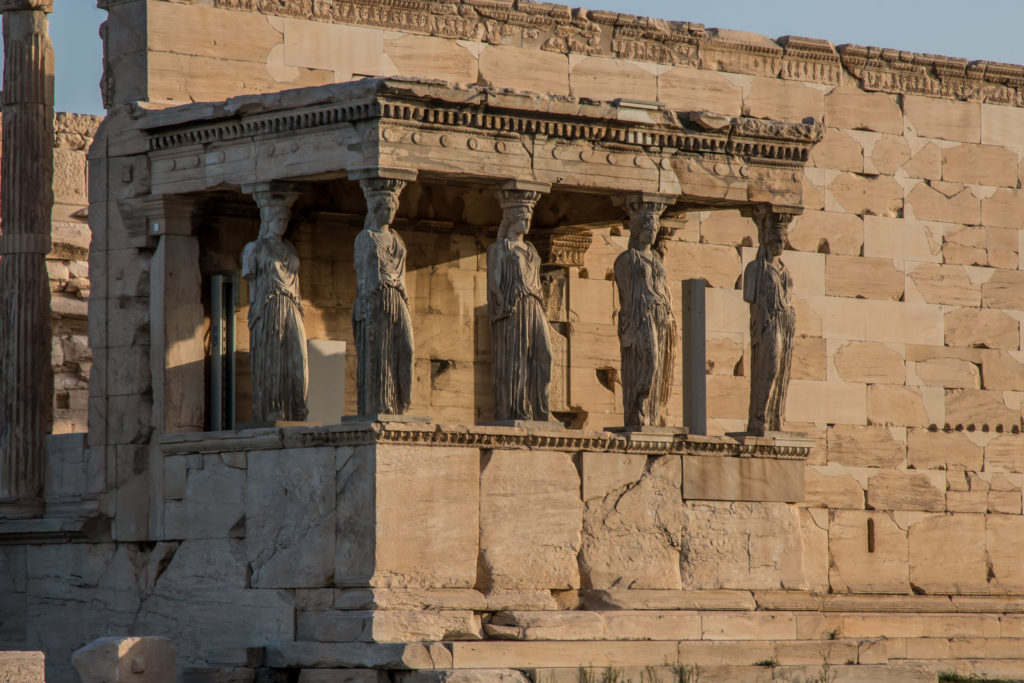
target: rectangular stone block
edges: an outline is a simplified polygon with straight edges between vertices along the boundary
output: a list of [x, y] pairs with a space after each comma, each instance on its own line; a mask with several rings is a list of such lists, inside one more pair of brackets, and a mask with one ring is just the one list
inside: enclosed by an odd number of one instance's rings
[[1018, 181], [1018, 151], [999, 146], [988, 145], [962, 144], [943, 149], [943, 180], [962, 183], [1016, 188]]
[[479, 450], [472, 448], [419, 446], [377, 445], [338, 450], [336, 461], [337, 523], [335, 566], [335, 586], [434, 588], [469, 588], [475, 585], [479, 526]]
[[908, 124], [913, 127], [919, 136], [944, 139], [953, 141], [981, 143], [982, 104], [973, 102], [962, 102], [907, 94], [903, 99], [904, 116]]
[[806, 468], [805, 477], [805, 503], [810, 506], [834, 509], [864, 509], [865, 502], [864, 497], [865, 491], [855, 478], [842, 466], [811, 466]]
[[825, 114], [829, 126], [857, 130], [867, 130], [898, 135], [903, 135], [903, 115], [895, 95], [884, 93], [868, 93], [856, 88], [838, 87], [825, 96]]
[[943, 345], [943, 311], [939, 306], [935, 305], [880, 301], [866, 301], [866, 340], [873, 341], [928, 345]]
[[804, 498], [804, 464], [800, 461], [775, 460], [763, 458], [744, 458], [705, 456], [683, 456], [683, 498], [689, 500], [801, 502]]
[[217, 453], [204, 456], [200, 455], [195, 458], [196, 467], [188, 468], [186, 472], [185, 494], [181, 500], [167, 500], [164, 505], [165, 517], [165, 538], [170, 539], [200, 539], [238, 537], [245, 536], [245, 521], [246, 470], [230, 466]]
[[582, 513], [579, 476], [568, 453], [533, 451], [494, 450], [485, 453], [481, 467], [479, 490], [479, 536], [481, 583], [487, 587], [507, 589], [562, 589], [579, 587], [579, 571], [577, 559], [581, 541]]
[[[793, 504], [773, 502], [759, 502], [685, 501], [683, 511], [686, 547], [680, 562], [684, 588], [695, 590], [735, 589], [742, 590], [806, 589], [808, 583], [801, 532], [800, 510]], [[722, 535], [721, 529], [729, 529], [730, 533]]]
[[904, 274], [895, 268], [891, 258], [872, 258], [856, 256], [837, 256], [829, 255], [825, 260], [825, 293], [830, 296], [839, 296], [869, 299], [898, 300], [902, 297], [904, 289]]
[[865, 424], [867, 419], [866, 414], [866, 388], [863, 384], [828, 382], [818, 382], [803, 380], [792, 380], [788, 391], [785, 417], [787, 421], [832, 424]]
[[899, 268], [904, 260], [939, 263], [942, 261], [943, 224], [912, 220], [904, 218], [890, 218], [878, 216], [864, 216], [864, 257], [891, 258]]
[[796, 621], [794, 615], [786, 613], [765, 613], [759, 612], [751, 614], [705, 614], [702, 618], [702, 638], [706, 640], [761, 640], [765, 639], [792, 640], [796, 638]]
[[941, 511], [945, 509], [945, 476], [943, 472], [918, 472], [906, 470], [889, 470], [871, 476], [868, 480], [866, 504], [872, 510], [910, 510]]
[[955, 515], [930, 515], [908, 527], [910, 582], [929, 593], [985, 593], [989, 591], [985, 550], [985, 516], [974, 514], [959, 514]]
[[[887, 514], [869, 511], [856, 511], [836, 510], [829, 526], [829, 550], [832, 560], [829, 573], [830, 587], [834, 593], [909, 593], [907, 554], [907, 535]], [[844, 636], [851, 637], [856, 635], [843, 630]]]
[[477, 640], [482, 638], [482, 629], [479, 615], [467, 610], [426, 610], [406, 611], [384, 610], [332, 610], [299, 611], [296, 622], [296, 639], [323, 642], [424, 642], [462, 640]]
[[330, 585], [334, 570], [335, 524], [335, 448], [317, 448], [279, 451], [252, 452], [248, 456], [246, 484], [246, 542], [247, 556], [252, 572], [252, 585], [259, 588], [316, 588]]
[[557, 668], [646, 666], [653, 662], [677, 661], [677, 641], [634, 641], [615, 643], [600, 641], [574, 642], [509, 642], [491, 641], [478, 643], [462, 642], [452, 643], [453, 664], [457, 668], [489, 668], [528, 667]]
[[583, 513], [582, 544], [579, 556], [580, 579], [583, 584], [598, 589], [627, 585], [637, 589], [677, 589], [681, 587], [679, 564], [683, 530], [681, 483], [681, 457], [674, 455], [659, 456], [583, 453], [581, 459], [585, 507]]

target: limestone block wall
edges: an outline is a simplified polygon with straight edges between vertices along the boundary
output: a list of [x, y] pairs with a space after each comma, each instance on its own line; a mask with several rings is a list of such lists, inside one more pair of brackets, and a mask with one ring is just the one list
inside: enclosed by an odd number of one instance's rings
[[54, 316], [52, 358], [54, 373], [54, 434], [87, 431], [89, 384], [92, 356], [88, 342], [87, 318], [90, 289], [88, 254], [91, 237], [87, 213], [88, 199], [87, 154], [100, 119], [95, 116], [59, 113], [55, 122], [54, 171], [54, 195], [52, 248], [46, 259], [51, 291], [51, 308]]
[[[805, 213], [794, 225], [784, 259], [794, 275], [799, 314], [793, 379], [787, 411], [788, 428], [808, 432], [818, 440], [809, 462], [806, 515], [829, 539], [818, 551], [818, 585], [835, 591], [902, 592], [937, 589], [931, 568], [959, 576], [953, 587], [967, 593], [1017, 591], [1016, 565], [997, 558], [1021, 521], [1024, 385], [1024, 191], [1021, 187], [1024, 140], [1024, 95], [1013, 84], [1022, 67], [922, 56], [896, 57], [882, 51], [791, 37], [780, 39], [538, 3], [461, 3], [394, 7], [386, 3], [343, 1], [320, 3], [219, 0], [201, 6], [161, 0], [109, 3], [107, 93], [112, 104], [141, 100], [171, 104], [375, 75], [401, 74], [583, 97], [657, 100], [673, 108], [788, 120], [823, 119], [827, 130], [803, 175]], [[423, 249], [428, 268], [409, 267], [419, 346], [414, 410], [463, 421], [487, 416], [486, 328], [475, 315], [482, 295], [481, 244], [455, 236]], [[708, 417], [712, 434], [743, 429], [746, 411], [749, 361], [746, 306], [741, 302], [741, 273], [757, 242], [753, 223], [733, 211], [692, 211], [678, 218], [665, 256], [672, 279], [703, 277], [708, 283]], [[569, 364], [565, 402], [590, 428], [616, 424], [621, 408], [616, 384], [615, 291], [610, 265], [626, 243], [620, 228], [597, 228], [583, 268], [569, 271], [566, 329]], [[311, 250], [304, 255], [303, 276], [311, 330], [344, 340], [349, 334], [345, 256]], [[976, 552], [949, 558], [935, 537], [968, 541]], [[114, 423], [134, 430], [130, 398]], [[116, 168], [124, 193], [139, 177]], [[114, 36], [140, 41], [113, 55]], [[678, 387], [669, 414], [679, 416]]]

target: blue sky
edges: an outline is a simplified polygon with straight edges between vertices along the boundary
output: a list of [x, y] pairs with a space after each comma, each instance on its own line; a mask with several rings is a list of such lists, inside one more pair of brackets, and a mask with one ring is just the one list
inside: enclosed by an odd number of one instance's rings
[[[684, 21], [692, 21], [715, 27], [757, 32], [773, 37], [789, 34], [828, 39], [836, 43], [854, 43], [960, 57], [1024, 64], [1024, 0], [817, 0], [619, 0], [584, 0], [583, 6]], [[102, 59], [98, 28], [106, 13], [95, 8], [95, 0], [56, 0], [50, 28], [56, 52], [56, 109], [86, 113], [102, 113], [98, 86]]]

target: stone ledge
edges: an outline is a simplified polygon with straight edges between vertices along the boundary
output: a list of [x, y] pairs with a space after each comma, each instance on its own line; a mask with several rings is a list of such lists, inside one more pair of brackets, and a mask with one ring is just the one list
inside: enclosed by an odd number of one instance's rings
[[110, 521], [99, 516], [96, 504], [78, 506], [65, 506], [66, 515], [29, 519], [0, 519], [0, 545], [31, 543], [63, 543], [76, 540], [108, 535], [103, 527]]
[[392, 444], [412, 446], [460, 446], [486, 449], [525, 450], [542, 450], [566, 452], [588, 451], [593, 452], [690, 455], [764, 458], [782, 460], [805, 460], [814, 444], [813, 440], [759, 438], [741, 443], [732, 438], [678, 435], [671, 440], [644, 440], [635, 436], [629, 438], [609, 432], [573, 430], [527, 430], [521, 427], [473, 426], [435, 424], [404, 424], [375, 422], [313, 427], [281, 427], [246, 430], [165, 435], [160, 438], [161, 451], [167, 456], [200, 453], [216, 453], [233, 450], [255, 451], [332, 446], [338, 447], [377, 444]]

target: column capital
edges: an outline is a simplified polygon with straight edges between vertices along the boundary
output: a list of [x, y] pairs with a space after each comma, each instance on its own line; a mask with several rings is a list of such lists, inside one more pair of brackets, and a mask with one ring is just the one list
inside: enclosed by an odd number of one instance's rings
[[542, 182], [513, 179], [504, 182], [499, 186], [501, 190], [508, 190], [531, 191], [541, 194], [546, 194], [551, 192], [551, 184]]
[[416, 180], [418, 175], [418, 171], [414, 169], [407, 169], [377, 166], [375, 167], [366, 167], [347, 171], [349, 180], [360, 180], [382, 178], [400, 180], [411, 182]]
[[42, 11], [48, 13], [53, 12], [53, 0], [0, 0], [0, 13], [4, 13], [12, 11]]
[[787, 220], [791, 220], [795, 217], [803, 214], [804, 210], [803, 207], [797, 207], [786, 205], [779, 205], [764, 203], [745, 206], [740, 209], [741, 216], [758, 220], [759, 216], [766, 216], [770, 214], [776, 214], [780, 216], [789, 216]]
[[638, 192], [612, 196], [612, 203], [623, 209], [631, 218], [638, 214], [653, 212], [660, 216], [670, 206], [676, 202], [677, 196]]
[[119, 200], [118, 207], [127, 232], [130, 236], [130, 246], [137, 248], [154, 247], [156, 239], [166, 234], [191, 234], [191, 217], [196, 204], [196, 198], [185, 195], [151, 195], [133, 199]]

